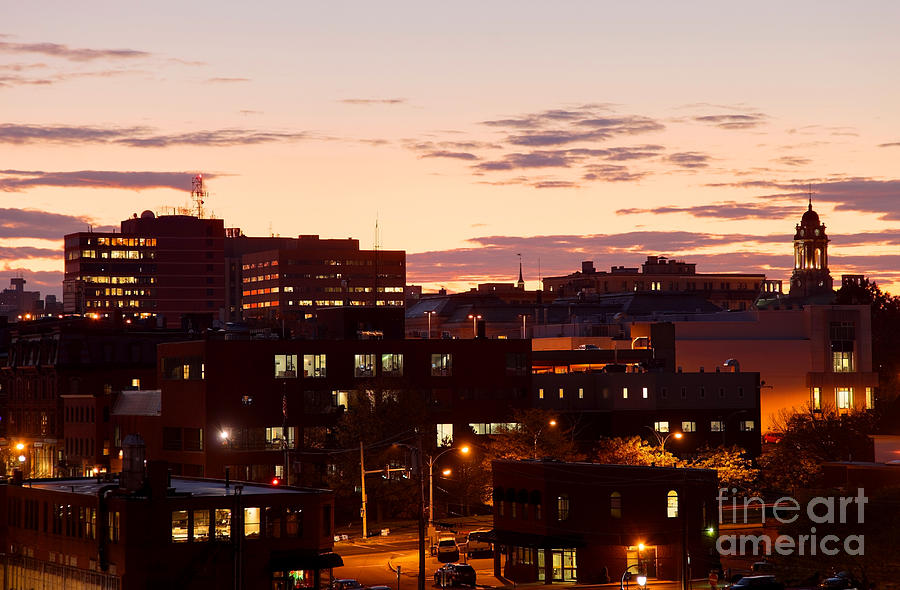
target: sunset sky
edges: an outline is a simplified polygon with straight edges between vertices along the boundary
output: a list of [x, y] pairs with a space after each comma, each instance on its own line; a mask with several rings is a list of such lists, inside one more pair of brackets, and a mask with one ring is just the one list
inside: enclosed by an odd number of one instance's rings
[[900, 34], [900, 2], [500, 2], [155, 2], [151, 3], [77, 2], [6, 3], [0, 31], [0, 287], [21, 272], [30, 289], [61, 293], [63, 233], [110, 227], [134, 213], [186, 205], [193, 173], [205, 174], [212, 213], [249, 235], [353, 237], [372, 248], [377, 217], [383, 248], [407, 250], [409, 283], [460, 289], [488, 280], [514, 281], [520, 252], [529, 289], [538, 288], [538, 266], [543, 276], [572, 272], [586, 259], [602, 270], [614, 264], [637, 266], [650, 253], [698, 262], [698, 271], [755, 271], [786, 280], [792, 263], [791, 239], [811, 186], [813, 201], [832, 239], [830, 267], [837, 283], [842, 273], [864, 273], [897, 294], [900, 290]]

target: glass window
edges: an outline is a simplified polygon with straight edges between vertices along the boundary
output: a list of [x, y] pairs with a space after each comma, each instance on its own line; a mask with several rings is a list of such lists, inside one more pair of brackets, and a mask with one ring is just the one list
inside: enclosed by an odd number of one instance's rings
[[453, 424], [449, 423], [438, 423], [436, 426], [436, 443], [438, 447], [452, 445], [453, 437]]
[[696, 421], [682, 421], [682, 432], [696, 432]]
[[261, 511], [259, 507], [244, 507], [244, 536], [247, 538], [258, 538], [260, 534], [260, 515]]
[[269, 538], [281, 538], [282, 511], [281, 507], [266, 507], [266, 536]]
[[285, 509], [285, 533], [287, 537], [302, 537], [302, 509], [289, 507]]
[[583, 399], [584, 397], [584, 390], [583, 388], [579, 388], [578, 393], [578, 397], [579, 399]]
[[838, 387], [836, 390], [837, 407], [839, 411], [846, 411], [850, 409], [852, 405], [852, 388], [842, 387]]
[[559, 398], [560, 399], [564, 399], [564, 388], [559, 388], [558, 392]]
[[197, 542], [205, 542], [209, 540], [209, 535], [210, 515], [209, 510], [194, 510], [192, 514], [193, 516], [193, 522], [192, 541]]
[[231, 534], [231, 509], [215, 509], [215, 540], [220, 541], [225, 541], [230, 540]]
[[528, 374], [527, 359], [527, 355], [524, 353], [506, 353], [506, 374], [513, 376], [522, 376]]
[[832, 353], [833, 357], [833, 371], [837, 373], [853, 372], [853, 352], [836, 352], [838, 351]]
[[570, 514], [570, 503], [569, 496], [565, 494], [557, 496], [557, 517], [559, 521], [563, 521], [568, 519]]
[[613, 518], [622, 518], [622, 498], [619, 492], [615, 491], [610, 494], [610, 516]]
[[452, 355], [448, 353], [431, 354], [431, 376], [450, 376], [452, 373]]
[[375, 354], [356, 354], [354, 358], [354, 377], [373, 377], [375, 373]]
[[628, 389], [627, 387], [623, 387], [622, 394], [623, 399], [628, 399]]
[[667, 518], [674, 518], [678, 517], [678, 493], [674, 490], [670, 490], [667, 494]]
[[188, 538], [188, 510], [178, 510], [171, 513], [171, 540], [174, 542], [187, 542]]
[[755, 431], [755, 421], [751, 420], [746, 420], [739, 423], [739, 427], [741, 431]]
[[538, 392], [538, 398], [540, 399], [544, 399], [544, 389], [542, 388], [540, 388]]
[[647, 387], [643, 387], [642, 390], [642, 398], [644, 399], [648, 399], [648, 389]]
[[654, 430], [661, 433], [669, 433], [669, 421], [656, 421], [653, 426]]
[[720, 420], [714, 420], [710, 422], [710, 431], [715, 432], [721, 432], [725, 430], [724, 426], [724, 422]]
[[388, 376], [403, 376], [403, 355], [401, 354], [386, 353], [381, 355], [382, 369], [382, 374]]
[[275, 364], [275, 378], [297, 378], [297, 355], [277, 354], [274, 356]]
[[874, 396], [872, 387], [865, 387], [866, 405], [866, 409], [874, 409]]
[[812, 406], [814, 410], [821, 410], [821, 391], [820, 387], [812, 387], [811, 392], [811, 400]]
[[322, 378], [326, 377], [326, 355], [324, 354], [303, 355], [303, 372], [304, 377], [313, 377]]

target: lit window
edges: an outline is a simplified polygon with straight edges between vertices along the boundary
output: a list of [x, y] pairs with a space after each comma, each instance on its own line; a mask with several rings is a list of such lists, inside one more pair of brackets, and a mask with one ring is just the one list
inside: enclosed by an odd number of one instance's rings
[[538, 398], [540, 399], [544, 399], [544, 392], [543, 388], [540, 388], [538, 392]]
[[620, 493], [616, 491], [610, 494], [610, 516], [613, 518], [622, 518], [622, 498]]
[[833, 371], [837, 373], [854, 372], [853, 361], [853, 352], [832, 352], [833, 360]]
[[172, 542], [187, 542], [188, 538], [188, 510], [178, 510], [171, 513], [171, 538]]
[[258, 538], [260, 534], [260, 515], [261, 511], [259, 507], [244, 507], [244, 537], [249, 538]]
[[309, 377], [322, 378], [326, 377], [326, 354], [313, 354], [311, 355], [303, 355], [303, 372], [304, 377]]
[[436, 426], [436, 442], [437, 446], [449, 446], [453, 440], [453, 424], [447, 423], [438, 423]]
[[231, 537], [231, 509], [215, 509], [215, 541], [228, 541]]
[[682, 432], [696, 432], [696, 421], [682, 421]]
[[623, 387], [622, 393], [623, 397], [623, 399], [628, 399], [628, 389], [627, 387]]
[[193, 510], [193, 522], [192, 541], [199, 542], [205, 542], [209, 540], [209, 519], [210, 515], [209, 510]]
[[720, 432], [725, 431], [724, 422], [720, 420], [714, 420], [710, 422], [710, 431], [715, 432]]
[[837, 407], [839, 411], [847, 412], [851, 408], [853, 403], [852, 396], [852, 388], [842, 387], [838, 387], [836, 390]]
[[140, 379], [138, 378], [133, 378], [131, 382], [132, 387], [139, 389], [140, 387]]
[[274, 355], [275, 369], [275, 378], [297, 378], [297, 355], [276, 354]]
[[560, 399], [564, 399], [564, 390], [563, 388], [559, 388], [558, 392], [559, 398]]
[[811, 387], [811, 402], [813, 410], [821, 410], [821, 391], [820, 387]]
[[642, 395], [643, 399], [648, 399], [648, 389], [647, 387], [643, 387], [642, 390]]
[[452, 373], [452, 355], [448, 353], [431, 354], [431, 376], [450, 376]]
[[755, 421], [751, 420], [746, 420], [739, 423], [739, 430], [747, 432], [755, 430]]
[[403, 376], [403, 354], [381, 354], [382, 368], [382, 374], [390, 376]]
[[866, 405], [866, 409], [874, 409], [874, 395], [872, 387], [865, 387]]
[[670, 490], [667, 494], [667, 518], [674, 518], [678, 517], [678, 493], [674, 490]]
[[565, 494], [557, 496], [557, 516], [559, 521], [563, 521], [568, 519], [570, 514], [570, 503], [569, 496]]
[[579, 388], [578, 394], [578, 398], [581, 399], [585, 398], [584, 397], [584, 392], [583, 388]]
[[354, 371], [354, 377], [373, 377], [375, 370], [375, 354], [355, 354]]

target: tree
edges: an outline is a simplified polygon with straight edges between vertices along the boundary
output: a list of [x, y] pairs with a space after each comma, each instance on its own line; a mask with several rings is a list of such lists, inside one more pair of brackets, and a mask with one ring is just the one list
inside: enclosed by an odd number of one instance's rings
[[689, 468], [711, 469], [716, 471], [720, 487], [735, 488], [746, 496], [756, 495], [759, 476], [759, 470], [753, 466], [752, 460], [747, 456], [746, 450], [736, 445], [731, 446], [704, 447], [686, 464]]
[[684, 464], [676, 456], [668, 451], [664, 451], [661, 446], [652, 445], [638, 436], [634, 436], [626, 438], [608, 438], [601, 440], [594, 457], [594, 462], [612, 464], [654, 466], [669, 466], [676, 467]]
[[571, 429], [562, 425], [554, 413], [539, 409], [518, 409], [513, 411], [513, 425], [496, 429], [485, 447], [485, 453], [490, 459], [507, 459], [518, 460], [548, 458], [565, 461], [572, 461], [583, 458], [574, 442]]
[[762, 471], [762, 485], [769, 489], [781, 491], [792, 491], [798, 488], [813, 486], [821, 472], [821, 464], [828, 461], [872, 460], [872, 443], [868, 436], [876, 430], [877, 417], [874, 413], [865, 411], [839, 414], [830, 407], [823, 407], [821, 411], [817, 411], [808, 406], [803, 412], [783, 412], [776, 421], [775, 431], [782, 435], [780, 442], [767, 448], [758, 460]]

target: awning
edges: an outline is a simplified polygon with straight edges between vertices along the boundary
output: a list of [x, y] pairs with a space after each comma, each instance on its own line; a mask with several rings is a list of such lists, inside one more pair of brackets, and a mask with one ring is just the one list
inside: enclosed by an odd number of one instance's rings
[[333, 552], [313, 554], [308, 552], [298, 552], [271, 552], [270, 569], [274, 571], [309, 570], [317, 569], [320, 570], [344, 566], [341, 556]]

